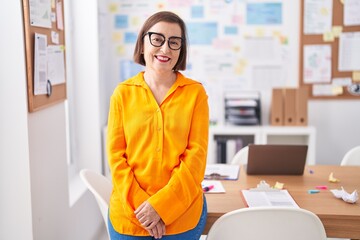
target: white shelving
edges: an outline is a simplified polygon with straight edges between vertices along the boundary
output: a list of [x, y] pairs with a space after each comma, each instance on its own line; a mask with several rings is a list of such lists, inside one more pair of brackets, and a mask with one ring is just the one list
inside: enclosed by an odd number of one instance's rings
[[209, 133], [208, 162], [209, 163], [216, 163], [217, 162], [217, 139], [222, 138], [227, 139], [242, 139], [245, 146], [249, 143], [262, 144], [301, 144], [308, 145], [307, 164], [311, 165], [315, 164], [315, 146], [316, 132], [314, 126], [283, 126], [279, 127], [271, 126], [211, 126]]

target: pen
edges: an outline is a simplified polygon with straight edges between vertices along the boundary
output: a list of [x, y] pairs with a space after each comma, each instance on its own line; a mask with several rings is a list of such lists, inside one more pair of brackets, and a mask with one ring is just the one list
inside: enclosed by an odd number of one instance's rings
[[214, 188], [214, 185], [208, 185], [210, 186], [203, 187], [203, 192], [207, 192]]

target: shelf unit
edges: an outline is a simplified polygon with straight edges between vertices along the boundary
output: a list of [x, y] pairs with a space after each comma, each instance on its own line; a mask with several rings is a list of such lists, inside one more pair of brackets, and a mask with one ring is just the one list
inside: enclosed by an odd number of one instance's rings
[[209, 130], [208, 163], [229, 162], [234, 153], [226, 153], [226, 161], [223, 160], [219, 160], [220, 156], [224, 157], [224, 155], [219, 154], [219, 146], [225, 147], [220, 144], [227, 140], [232, 140], [236, 139], [241, 140], [243, 147], [244, 147], [250, 143], [259, 144], [301, 144], [308, 145], [307, 164], [310, 165], [315, 165], [315, 148], [316, 132], [314, 126], [281, 126], [277, 127], [273, 126], [227, 126], [211, 126]]

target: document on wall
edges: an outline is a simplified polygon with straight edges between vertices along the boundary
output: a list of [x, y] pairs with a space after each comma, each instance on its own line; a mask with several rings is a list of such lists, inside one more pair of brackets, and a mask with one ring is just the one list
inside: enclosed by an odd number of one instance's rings
[[339, 71], [356, 71], [360, 70], [360, 32], [344, 32], [340, 34], [339, 41]]
[[346, 0], [344, 3], [344, 25], [347, 26], [353, 26], [360, 25], [360, 13], [359, 15], [360, 9], [360, 1], [358, 0]]
[[51, 28], [51, 1], [33, 0], [29, 0], [30, 18], [30, 25], [33, 26], [41, 27], [46, 28]]
[[305, 0], [304, 13], [304, 34], [322, 34], [326, 32], [330, 32], [332, 27], [332, 8], [333, 8], [332, 4], [333, 0]]
[[303, 62], [304, 68], [304, 83], [330, 83], [331, 79], [331, 46], [323, 44], [324, 45], [304, 45], [304, 58]]
[[34, 55], [34, 95], [39, 95], [48, 93], [47, 92], [47, 88], [46, 88], [48, 76], [46, 75], [48, 74], [47, 69], [47, 36], [42, 34], [35, 33]]
[[65, 83], [65, 63], [64, 50], [64, 46], [62, 45], [50, 45], [47, 47], [48, 61], [48, 79], [50, 80], [52, 85], [55, 85]]
[[277, 190], [275, 189], [270, 191], [242, 190], [242, 193], [246, 202], [249, 207], [264, 207], [268, 206], [279, 207], [292, 207], [299, 208], [299, 207], [287, 190]]

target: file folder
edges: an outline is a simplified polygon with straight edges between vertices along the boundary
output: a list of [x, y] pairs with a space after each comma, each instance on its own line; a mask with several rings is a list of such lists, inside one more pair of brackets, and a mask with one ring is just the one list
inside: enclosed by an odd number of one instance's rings
[[283, 93], [283, 89], [278, 88], [274, 88], [272, 91], [272, 95], [271, 112], [271, 117], [270, 121], [271, 125], [276, 126], [282, 126], [284, 123], [284, 108]]
[[308, 105], [307, 107], [308, 101], [308, 88], [304, 87], [300, 87], [296, 92], [296, 125], [303, 126], [309, 125], [308, 124]]
[[284, 104], [284, 125], [289, 126], [295, 126], [296, 124], [296, 89], [294, 88], [287, 88], [285, 89]]

